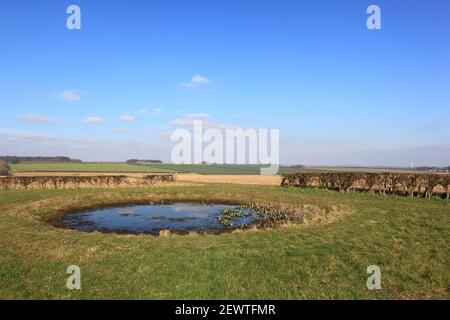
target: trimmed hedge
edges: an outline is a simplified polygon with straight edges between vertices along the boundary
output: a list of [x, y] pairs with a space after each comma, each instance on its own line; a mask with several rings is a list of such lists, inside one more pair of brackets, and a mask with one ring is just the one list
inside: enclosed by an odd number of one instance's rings
[[0, 176], [7, 176], [9, 173], [9, 168], [8, 164], [5, 160], [1, 159], [0, 160]]
[[174, 175], [169, 174], [159, 175], [148, 175], [141, 177], [136, 177], [120, 175], [114, 176], [20, 176], [0, 177], [0, 189], [65, 189], [88, 188], [100, 188], [105, 189], [109, 188], [138, 187], [148, 187], [157, 182], [164, 181], [175, 181]]
[[283, 175], [282, 186], [307, 187], [334, 190], [342, 192], [355, 191], [383, 194], [392, 194], [408, 196], [425, 197], [430, 197], [434, 195], [439, 195], [442, 197], [450, 198], [450, 174], [425, 174], [403, 173], [370, 173], [348, 172], [338, 172], [334, 173], [302, 173]]

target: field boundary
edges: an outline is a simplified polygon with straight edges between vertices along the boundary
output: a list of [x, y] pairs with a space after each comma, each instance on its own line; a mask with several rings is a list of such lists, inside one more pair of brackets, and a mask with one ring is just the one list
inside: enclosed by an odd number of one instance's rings
[[281, 186], [291, 187], [308, 187], [333, 190], [344, 192], [356, 191], [383, 194], [391, 194], [407, 196], [424, 197], [429, 198], [436, 195], [450, 199], [450, 174], [424, 174], [402, 173], [344, 173], [300, 173], [283, 175]]
[[136, 187], [149, 187], [158, 182], [175, 181], [175, 175], [171, 174], [153, 174], [139, 177], [135, 176], [116, 175], [80, 176], [14, 176], [0, 177], [0, 189], [7, 190], [30, 189], [68, 189], [91, 188], [98, 188], [102, 189]]

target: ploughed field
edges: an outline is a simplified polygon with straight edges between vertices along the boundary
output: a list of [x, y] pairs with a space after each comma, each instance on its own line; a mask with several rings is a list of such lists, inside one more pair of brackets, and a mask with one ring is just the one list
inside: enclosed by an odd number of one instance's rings
[[[41, 190], [0, 190], [0, 299], [39, 298], [72, 299], [84, 298], [213, 299], [259, 299], [358, 298], [367, 299], [449, 298], [450, 268], [450, 203], [448, 199], [387, 196], [364, 193], [342, 193], [326, 190], [226, 184], [207, 184], [184, 186], [173, 186], [170, 182], [163, 186], [144, 188]], [[64, 227], [59, 223], [66, 213], [114, 205], [142, 205], [167, 201], [180, 202], [257, 204], [262, 208], [269, 203], [277, 212], [276, 219], [255, 228], [245, 228], [219, 234], [193, 233], [186, 235], [163, 233], [159, 237], [146, 234], [127, 234], [77, 231]], [[71, 265], [78, 265], [81, 269], [81, 290], [66, 289], [66, 268]], [[368, 275], [366, 271], [369, 265], [378, 265], [381, 270], [381, 290], [368, 290], [366, 286]], [[299, 219], [290, 219], [297, 210], [306, 213]]]

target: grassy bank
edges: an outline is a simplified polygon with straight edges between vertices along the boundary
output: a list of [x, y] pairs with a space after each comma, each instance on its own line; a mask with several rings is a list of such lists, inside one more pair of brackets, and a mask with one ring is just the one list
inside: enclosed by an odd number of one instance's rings
[[[192, 187], [161, 187], [150, 189], [83, 190], [46, 190], [0, 191], [0, 298], [54, 298], [58, 299], [79, 298], [138, 298], [161, 299], [167, 298], [224, 299], [254, 298], [259, 299], [350, 298], [400, 299], [405, 298], [449, 298], [450, 268], [450, 207], [449, 200], [404, 198], [393, 196], [384, 197], [375, 195], [295, 189], [265, 186], [205, 185]], [[44, 221], [60, 216], [62, 211], [112, 203], [134, 202], [145, 200], [169, 199], [228, 200], [265, 202], [315, 205], [322, 208], [335, 207], [349, 208], [343, 214], [335, 217], [321, 217], [325, 222], [254, 231], [217, 235], [154, 237], [143, 235], [124, 235], [80, 232], [54, 227]], [[66, 288], [66, 268], [71, 264], [80, 265], [82, 276], [82, 291], [71, 291]], [[369, 291], [366, 287], [366, 267], [373, 264], [380, 266], [382, 274], [382, 290]]]

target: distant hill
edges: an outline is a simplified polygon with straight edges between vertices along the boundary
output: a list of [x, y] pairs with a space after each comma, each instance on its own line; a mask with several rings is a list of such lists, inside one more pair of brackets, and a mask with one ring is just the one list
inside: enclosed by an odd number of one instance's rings
[[53, 162], [57, 163], [66, 162], [79, 163], [83, 161], [76, 159], [72, 159], [68, 157], [62, 156], [51, 157], [33, 156], [0, 156], [0, 160], [4, 160], [8, 163], [15, 164], [27, 162], [37, 162], [35, 163]]

